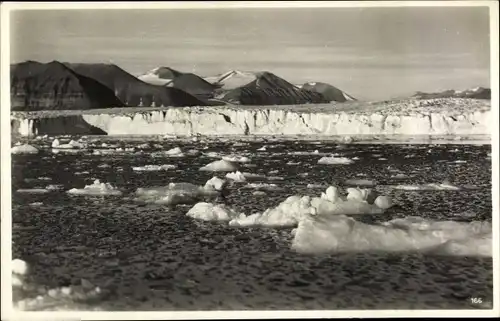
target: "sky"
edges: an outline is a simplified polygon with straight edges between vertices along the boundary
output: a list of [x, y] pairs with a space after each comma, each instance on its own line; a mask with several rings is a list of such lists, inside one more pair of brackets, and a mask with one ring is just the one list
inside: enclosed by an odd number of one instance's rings
[[211, 76], [231, 70], [269, 71], [295, 84], [301, 84], [312, 81], [329, 83], [362, 100], [379, 100], [410, 95], [418, 91], [430, 92], [451, 89], [458, 90], [480, 86], [490, 87], [489, 9], [485, 7], [408, 7], [404, 8], [278, 8], [151, 10], [70, 10], [16, 11], [11, 14], [11, 63], [29, 60], [48, 62], [55, 60], [69, 62], [95, 62], [114, 63], [136, 76], [160, 66], [167, 66], [181, 71], [192, 72], [202, 76]]

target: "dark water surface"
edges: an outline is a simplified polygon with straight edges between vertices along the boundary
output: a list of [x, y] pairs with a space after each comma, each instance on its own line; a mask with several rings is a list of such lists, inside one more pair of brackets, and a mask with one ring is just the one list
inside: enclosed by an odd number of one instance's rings
[[[492, 258], [426, 255], [415, 253], [350, 253], [323, 255], [301, 255], [290, 250], [291, 229], [229, 227], [226, 223], [197, 221], [185, 215], [192, 205], [172, 207], [135, 202], [133, 193], [139, 187], [164, 186], [172, 182], [186, 182], [202, 185], [215, 174], [197, 170], [215, 159], [201, 155], [176, 158], [152, 157], [150, 153], [179, 146], [182, 150], [195, 149], [249, 157], [251, 162], [241, 166], [241, 171], [262, 174], [273, 179], [263, 178], [255, 182], [276, 184], [279, 188], [254, 196], [255, 189], [245, 187], [246, 183], [236, 183], [230, 186], [228, 205], [248, 214], [276, 206], [288, 196], [296, 194], [318, 196], [329, 185], [337, 184], [343, 187], [345, 179], [368, 179], [377, 181], [376, 191], [392, 196], [396, 205], [383, 215], [357, 217], [363, 222], [380, 222], [399, 217], [416, 216], [438, 220], [491, 221], [492, 214], [490, 145], [342, 145], [318, 142], [179, 142], [151, 141], [149, 146], [133, 152], [94, 155], [88, 151], [76, 154], [52, 153], [46, 141], [30, 142], [35, 146], [44, 146], [39, 155], [12, 155], [13, 195], [12, 211], [13, 229], [13, 258], [21, 258], [31, 265], [33, 282], [50, 287], [73, 285], [84, 278], [101, 287], [106, 294], [101, 301], [81, 303], [80, 309], [142, 310], [325, 309], [374, 309], [479, 308], [469, 302], [471, 297], [479, 297], [487, 302], [492, 300]], [[122, 196], [69, 196], [64, 191], [90, 184], [96, 179], [110, 183], [124, 192]], [[360, 159], [349, 165], [317, 165], [320, 155], [297, 155], [292, 152], [311, 152], [315, 151]], [[397, 190], [391, 185], [440, 183], [445, 180], [462, 189], [458, 190], [426, 191]], [[133, 172], [132, 166], [175, 164], [177, 169], [155, 172]], [[63, 189], [42, 194], [16, 193], [21, 188], [44, 188], [50, 184], [61, 184]], [[127, 142], [106, 138], [106, 143], [124, 147], [137, 146], [146, 142]], [[308, 188], [307, 184], [325, 184], [320, 188]], [[398, 173], [406, 174], [406, 178], [392, 177]], [[266, 145], [267, 151], [256, 151]], [[99, 147], [103, 140], [92, 144]]]

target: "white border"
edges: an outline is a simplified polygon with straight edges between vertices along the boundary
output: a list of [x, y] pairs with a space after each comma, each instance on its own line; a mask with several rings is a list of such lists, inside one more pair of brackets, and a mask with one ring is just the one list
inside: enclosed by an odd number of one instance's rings
[[[207, 1], [203, 2], [110, 2], [2, 2], [1, 7], [1, 91], [1, 118], [1, 206], [2, 282], [1, 301], [2, 320], [75, 319], [102, 320], [178, 319], [279, 318], [389, 317], [476, 317], [499, 316], [500, 304], [499, 290], [500, 282], [499, 277], [500, 267], [498, 258], [500, 241], [499, 236], [499, 162], [499, 85], [498, 2], [494, 1], [331, 1], [279, 1], [226, 2]], [[11, 269], [11, 203], [10, 108], [10, 80], [9, 25], [10, 11], [31, 9], [35, 10], [62, 9], [80, 10], [85, 9], [130, 9], [134, 10], [163, 9], [203, 9], [238, 8], [296, 8], [307, 7], [311, 8], [326, 7], [422, 7], [464, 6], [486, 6], [490, 8], [490, 30], [492, 109], [492, 158], [493, 242], [493, 262], [494, 310], [377, 310], [307, 311], [241, 311], [183, 312], [144, 312], [140, 311], [120, 312], [14, 312], [12, 308]]]

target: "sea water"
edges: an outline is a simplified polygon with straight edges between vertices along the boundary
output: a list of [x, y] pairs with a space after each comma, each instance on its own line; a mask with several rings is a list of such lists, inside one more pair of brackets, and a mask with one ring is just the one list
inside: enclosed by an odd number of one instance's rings
[[[343, 251], [320, 253], [299, 253], [292, 248], [295, 232], [293, 227], [235, 227], [223, 222], [206, 222], [185, 215], [198, 201], [221, 202], [220, 199], [187, 199], [186, 204], [161, 204], [138, 199], [137, 190], [187, 183], [202, 187], [215, 176], [228, 181], [225, 206], [247, 215], [273, 208], [292, 195], [319, 196], [331, 184], [343, 188], [368, 185], [377, 192], [391, 197], [394, 205], [383, 214], [354, 216], [356, 222], [369, 225], [383, 225], [392, 220], [424, 220], [447, 224], [477, 222], [491, 224], [491, 145], [468, 145], [342, 144], [318, 141], [295, 141], [163, 140], [149, 139], [121, 140], [108, 137], [83, 138], [84, 149], [53, 150], [51, 144], [54, 137], [27, 142], [38, 149], [40, 153], [12, 155], [12, 184], [13, 258], [23, 259], [30, 267], [28, 279], [38, 290], [21, 294], [15, 293], [15, 300], [49, 296], [46, 291], [80, 284], [83, 279], [100, 288], [101, 294], [98, 299], [79, 298], [40, 300], [25, 309], [147, 310], [334, 309], [365, 309], [488, 308], [492, 300], [492, 256], [469, 251], [466, 255], [443, 251], [391, 251], [390, 243], [378, 249], [356, 250], [354, 246]], [[199, 170], [206, 165], [220, 159], [230, 160], [246, 179], [233, 180], [226, 178], [227, 172]], [[67, 191], [92, 185], [98, 179], [101, 185], [122, 192], [97, 195], [73, 195]], [[323, 157], [344, 158], [352, 161], [327, 163], [318, 162]], [[192, 152], [172, 155], [163, 152], [174, 148]], [[59, 137], [62, 142], [77, 140], [81, 137]], [[473, 304], [471, 298], [481, 298], [483, 305]], [[148, 171], [133, 170], [147, 165]]]

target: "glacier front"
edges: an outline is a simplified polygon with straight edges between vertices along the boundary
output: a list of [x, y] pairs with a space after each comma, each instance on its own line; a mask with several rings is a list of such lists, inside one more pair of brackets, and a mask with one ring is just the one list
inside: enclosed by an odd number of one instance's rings
[[119, 108], [78, 111], [48, 111], [28, 113], [17, 112], [12, 114], [11, 127], [13, 134], [25, 136], [49, 134], [77, 134], [72, 131], [77, 130], [79, 134], [136, 135], [215, 136], [318, 136], [322, 137], [333, 136], [417, 135], [444, 136], [471, 136], [478, 135], [489, 136], [491, 132], [491, 102], [487, 100], [447, 98], [443, 99], [416, 100], [410, 99], [375, 103], [363, 102], [352, 102], [340, 104], [331, 104], [288, 106], [235, 106], [156, 108]]

